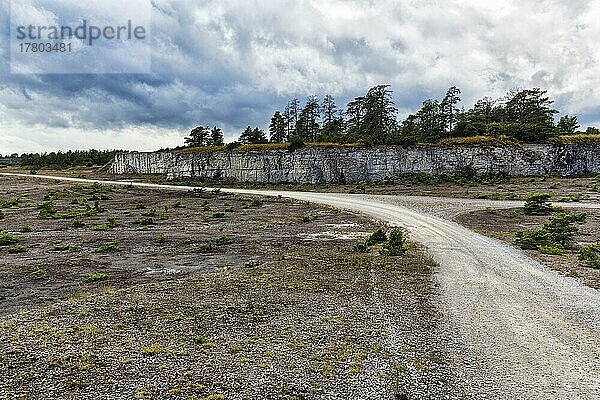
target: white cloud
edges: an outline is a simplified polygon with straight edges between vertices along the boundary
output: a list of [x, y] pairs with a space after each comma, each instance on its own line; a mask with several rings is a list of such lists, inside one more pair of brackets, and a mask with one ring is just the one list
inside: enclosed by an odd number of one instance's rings
[[[101, 147], [123, 147], [123, 135], [109, 135], [139, 124], [160, 135], [145, 143], [158, 146], [177, 145], [180, 141], [165, 143], [177, 136], [166, 132], [186, 132], [193, 124], [220, 125], [232, 136], [248, 124], [265, 126], [273, 109], [282, 105], [286, 97], [334, 93], [341, 104], [374, 84], [389, 83], [395, 91], [397, 106], [405, 113], [415, 109], [427, 97], [440, 97], [450, 85], [460, 86], [466, 107], [485, 95], [500, 97], [510, 88], [539, 86], [547, 89], [563, 112], [580, 115], [583, 126], [600, 120], [600, 20], [600, 1], [515, 1], [493, 2], [473, 0], [401, 2], [397, 1], [237, 0], [155, 0], [153, 20], [153, 75], [69, 77], [29, 76], [0, 78], [0, 118], [13, 126], [39, 125], [39, 129], [53, 131], [53, 135], [34, 134], [26, 140], [31, 146], [58, 147], [64, 143], [56, 138], [59, 130], [96, 129], [103, 131]], [[17, 147], [4, 139], [0, 152], [8, 152]]]

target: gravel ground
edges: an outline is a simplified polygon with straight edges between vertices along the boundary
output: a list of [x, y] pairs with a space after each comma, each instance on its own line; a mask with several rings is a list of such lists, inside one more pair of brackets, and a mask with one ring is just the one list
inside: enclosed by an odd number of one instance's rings
[[[444, 218], [396, 204], [398, 200], [370, 196], [289, 192], [227, 190], [234, 192], [258, 195], [279, 195], [355, 211], [407, 228], [413, 240], [424, 244], [439, 267], [435, 268], [435, 281], [439, 286], [440, 296], [435, 303], [442, 312], [440, 336], [446, 341], [444, 348], [449, 355], [465, 394], [470, 398], [587, 399], [600, 397], [600, 365], [597, 358], [600, 353], [600, 296], [596, 290], [584, 286], [576, 280], [564, 277], [528, 257], [521, 252], [497, 240], [480, 235]], [[168, 190], [187, 190], [184, 186]]]
[[[451, 328], [436, 304], [439, 290], [433, 277], [434, 261], [415, 245], [402, 257], [385, 257], [376, 253], [355, 253], [352, 246], [382, 224], [357, 214], [281, 198], [265, 198], [260, 206], [250, 206], [256, 196], [151, 190], [132, 187], [115, 188], [53, 183], [29, 179], [1, 177], [0, 198], [22, 198], [19, 208], [5, 208], [0, 230], [10, 230], [29, 251], [15, 255], [0, 247], [0, 344], [0, 399], [233, 399], [256, 398], [291, 399], [390, 399], [403, 392], [414, 398], [464, 398], [466, 394], [446, 345]], [[69, 219], [39, 219], [36, 205], [52, 197], [59, 212], [83, 211], [97, 199], [102, 210], [97, 219], [84, 219], [85, 227], [73, 228]], [[214, 253], [190, 253], [186, 251], [225, 235], [233, 241]], [[144, 213], [168, 209], [168, 219], [158, 218], [149, 226], [134, 224]], [[121, 240], [122, 252], [97, 255], [93, 250], [111, 240]], [[105, 231], [91, 230], [111, 217], [119, 219], [118, 227]], [[54, 246], [68, 244], [82, 246], [77, 252], [55, 252]], [[85, 282], [88, 273], [107, 273], [105, 281]], [[43, 267], [48, 276], [34, 281], [30, 274]], [[31, 232], [19, 233], [21, 225], [30, 225]], [[224, 217], [214, 218], [210, 215], [228, 209]], [[163, 234], [166, 242], [156, 241]]]

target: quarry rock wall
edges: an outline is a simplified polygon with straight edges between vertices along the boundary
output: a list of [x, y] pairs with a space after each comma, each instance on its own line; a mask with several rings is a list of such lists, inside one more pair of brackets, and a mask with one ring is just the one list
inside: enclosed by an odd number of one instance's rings
[[579, 144], [525, 144], [505, 146], [438, 146], [405, 148], [401, 147], [375, 147], [371, 148], [329, 147], [302, 148], [291, 152], [284, 150], [218, 151], [172, 151], [119, 153], [109, 167], [109, 172], [115, 174], [165, 174], [169, 179], [185, 177], [199, 177], [211, 179], [225, 179], [244, 182], [285, 183], [297, 182], [310, 183], [332, 183], [368, 181], [381, 181], [407, 175], [424, 174], [432, 176], [451, 175], [468, 171], [480, 174], [503, 174], [513, 176], [539, 176], [551, 173], [566, 176], [594, 173], [600, 173], [600, 146]]

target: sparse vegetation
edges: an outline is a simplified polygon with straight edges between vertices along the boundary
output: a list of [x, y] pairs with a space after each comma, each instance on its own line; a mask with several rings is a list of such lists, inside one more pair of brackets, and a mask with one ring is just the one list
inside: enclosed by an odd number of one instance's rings
[[61, 252], [75, 252], [82, 251], [82, 247], [78, 245], [68, 244], [58, 244], [53, 247], [52, 251]]
[[206, 337], [202, 335], [198, 335], [194, 337], [193, 340], [195, 344], [200, 345], [204, 344], [208, 341]]
[[593, 268], [600, 269], [600, 244], [592, 244], [585, 246], [580, 249], [578, 255], [578, 259], [583, 262], [587, 266]]
[[86, 275], [85, 281], [88, 283], [91, 283], [99, 281], [106, 280], [108, 277], [108, 275], [104, 273], [93, 273]]
[[545, 193], [530, 193], [527, 197], [524, 207], [524, 213], [527, 215], [548, 215], [557, 210], [555, 209], [549, 201], [552, 195]]
[[379, 228], [374, 231], [364, 243], [358, 243], [353, 246], [354, 251], [358, 253], [367, 253], [371, 248], [375, 246], [379, 247], [379, 254], [387, 256], [400, 256], [406, 252], [406, 238], [402, 229], [398, 228], [392, 228], [388, 235], [383, 228]]
[[94, 251], [94, 253], [112, 253], [119, 252], [122, 250], [120, 246], [120, 240], [115, 240], [117, 241], [110, 242], [103, 245]]
[[79, 217], [74, 218], [71, 225], [74, 228], [81, 228], [85, 226], [85, 224], [82, 219], [82, 218], [78, 216]]
[[167, 242], [167, 238], [166, 237], [162, 232], [156, 240], [156, 243], [160, 244], [164, 244]]
[[548, 221], [542, 227], [527, 231], [521, 231], [516, 234], [515, 244], [524, 249], [533, 249], [538, 250], [545, 245], [545, 249], [555, 248], [558, 246], [567, 247], [571, 238], [578, 230], [576, 225], [584, 223], [586, 219], [586, 214], [582, 213], [566, 213], [562, 212], [550, 217]]
[[406, 251], [406, 238], [402, 229], [398, 228], [393, 228], [390, 232], [387, 240], [383, 244], [382, 248], [380, 251], [382, 255], [393, 256], [398, 256], [403, 255]]
[[30, 277], [34, 280], [41, 280], [47, 278], [47, 273], [44, 269], [40, 268], [35, 269], [30, 275]]
[[29, 225], [24, 225], [19, 229], [20, 233], [28, 233], [33, 232], [33, 228]]
[[16, 243], [20, 240], [17, 237], [9, 233], [4, 231], [0, 231], [0, 246], [8, 246]]
[[368, 246], [372, 246], [378, 244], [384, 243], [387, 239], [387, 235], [383, 228], [379, 228], [371, 234], [369, 238], [367, 239], [366, 244]]
[[9, 248], [8, 251], [9, 254], [17, 254], [24, 253], [28, 251], [28, 248], [22, 245], [14, 245]]

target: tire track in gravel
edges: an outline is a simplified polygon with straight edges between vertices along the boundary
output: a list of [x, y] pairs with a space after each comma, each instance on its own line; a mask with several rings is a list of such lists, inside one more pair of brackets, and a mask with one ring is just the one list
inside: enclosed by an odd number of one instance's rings
[[[407, 229], [412, 239], [426, 246], [439, 267], [435, 277], [440, 285], [441, 306], [448, 324], [447, 333], [448, 347], [453, 354], [455, 367], [474, 398], [570, 399], [600, 399], [600, 292], [584, 286], [574, 279], [564, 277], [528, 257], [518, 250], [497, 240], [480, 235], [458, 224], [423, 210], [434, 209], [436, 203], [429, 200], [419, 202], [419, 198], [319, 193], [254, 190], [220, 189], [224, 192], [287, 197], [359, 212]], [[194, 187], [161, 185], [154, 184], [20, 175], [28, 177], [60, 180], [83, 183], [99, 183], [171, 190], [194, 190]], [[598, 208], [598, 204], [567, 203], [569, 207]], [[523, 205], [511, 202], [492, 202], [500, 207]], [[472, 201], [463, 199], [464, 212]], [[460, 207], [462, 200], [452, 200]]]

